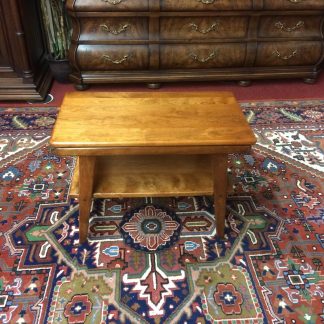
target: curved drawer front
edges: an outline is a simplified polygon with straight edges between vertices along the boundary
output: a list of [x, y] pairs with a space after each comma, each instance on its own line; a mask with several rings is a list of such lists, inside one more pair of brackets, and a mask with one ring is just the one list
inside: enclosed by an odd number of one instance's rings
[[120, 18], [110, 17], [104, 18], [85, 18], [81, 19], [81, 30], [80, 41], [94, 41], [117, 40], [148, 40], [148, 18], [140, 18], [124, 17]]
[[318, 63], [321, 58], [322, 54], [322, 45], [320, 41], [304, 41], [302, 42], [279, 42], [263, 43], [259, 43], [257, 51], [256, 66], [293, 66], [314, 65]]
[[76, 0], [72, 7], [76, 11], [147, 11], [149, 7], [148, 4], [148, 0]]
[[287, 9], [291, 10], [298, 9], [310, 9], [308, 10], [317, 9], [324, 9], [324, 1], [322, 0], [270, 0], [264, 0], [264, 9]]
[[195, 10], [202, 11], [222, 9], [223, 10], [245, 10], [252, 9], [253, 0], [161, 0], [161, 11], [180, 11]]
[[198, 68], [202, 69], [206, 68], [229, 67], [236, 67], [244, 65], [246, 54], [246, 43], [239, 44], [231, 43], [225, 44], [186, 45], [165, 45], [160, 47], [160, 64], [161, 68], [171, 69], [192, 68]]
[[180, 18], [170, 17], [162, 17], [160, 20], [160, 35], [161, 39], [169, 40], [186, 39], [200, 39], [204, 40], [206, 39], [229, 38], [243, 38], [247, 35], [248, 21], [248, 17], [221, 17], [186, 17]]
[[265, 16], [261, 18], [259, 30], [259, 37], [303, 37], [307, 38], [312, 37], [321, 37], [321, 24], [322, 16], [279, 16]]
[[97, 70], [101, 71], [108, 70], [130, 70], [147, 69], [149, 66], [149, 56], [148, 47], [143, 45], [97, 45], [79, 45], [77, 49], [76, 60], [80, 69], [85, 70]]

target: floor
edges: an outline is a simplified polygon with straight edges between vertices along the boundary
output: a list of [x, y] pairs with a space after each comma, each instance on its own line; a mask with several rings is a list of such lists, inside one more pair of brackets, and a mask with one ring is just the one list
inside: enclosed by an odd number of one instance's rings
[[[315, 84], [306, 84], [300, 79], [266, 80], [257, 80], [247, 87], [241, 87], [235, 81], [221, 82], [207, 82], [167, 83], [163, 84], [161, 88], [157, 90], [151, 90], [147, 88], [145, 84], [119, 84], [93, 85], [86, 91], [177, 91], [232, 91], [239, 101], [247, 101], [256, 100], [260, 101], [265, 100], [313, 99], [324, 99], [324, 73], [322, 73]], [[54, 98], [50, 103], [51, 106], [60, 106], [65, 93], [67, 92], [76, 91], [72, 83], [62, 84], [54, 81], [50, 92]], [[42, 102], [33, 102], [29, 103], [23, 102], [14, 102], [0, 102], [0, 107], [21, 107], [30, 104], [37, 106], [43, 106]]]
[[[242, 101], [253, 100], [270, 100], [275, 99], [279, 100], [292, 99], [320, 99], [324, 98], [324, 73], [322, 73], [315, 84], [305, 84], [301, 79], [267, 80], [257, 80], [247, 87], [240, 87], [237, 83], [232, 81], [226, 82], [201, 82], [175, 83], [163, 84], [159, 90], [151, 90], [147, 88], [145, 84], [97, 85], [92, 85], [88, 91], [232, 91], [238, 100]], [[63, 84], [54, 83], [53, 85], [52, 92], [57, 94], [57, 101], [58, 104], [66, 91], [75, 91], [72, 84], [65, 85]]]

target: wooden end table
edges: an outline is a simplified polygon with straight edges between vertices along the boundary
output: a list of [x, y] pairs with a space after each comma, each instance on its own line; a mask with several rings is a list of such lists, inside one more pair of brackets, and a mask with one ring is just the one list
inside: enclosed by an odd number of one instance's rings
[[50, 142], [59, 155], [70, 155], [79, 157], [73, 178], [70, 196], [79, 198], [80, 242], [87, 240], [88, 226], [92, 198], [164, 196], [184, 196], [213, 195], [218, 236], [223, 237], [225, 217], [227, 185], [227, 159], [229, 153], [247, 151], [257, 141], [232, 93], [228, 92], [188, 92], [182, 93], [160, 92], [133, 92], [125, 93], [91, 92], [74, 92], [66, 95], [60, 109]]

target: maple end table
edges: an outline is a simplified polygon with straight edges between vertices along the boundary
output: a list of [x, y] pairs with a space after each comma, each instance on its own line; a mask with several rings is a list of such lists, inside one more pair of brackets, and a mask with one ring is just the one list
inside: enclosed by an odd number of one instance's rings
[[70, 155], [78, 157], [70, 192], [70, 196], [79, 198], [80, 243], [85, 242], [87, 238], [89, 219], [92, 198], [175, 196], [190, 196], [213, 195], [216, 219], [217, 234], [223, 238], [224, 232], [227, 187], [227, 162], [229, 153], [248, 151], [256, 141], [255, 137], [240, 108], [233, 94], [229, 92], [110, 92], [73, 92], [66, 95], [60, 109], [50, 142], [59, 155]]

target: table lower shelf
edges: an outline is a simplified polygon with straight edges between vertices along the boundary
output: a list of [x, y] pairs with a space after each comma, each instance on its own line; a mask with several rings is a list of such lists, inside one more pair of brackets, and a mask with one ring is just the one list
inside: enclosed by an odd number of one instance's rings
[[[213, 179], [211, 161], [211, 156], [207, 155], [139, 155], [137, 156], [113, 156], [97, 157], [96, 162], [93, 197], [98, 198], [141, 197], [151, 196], [153, 197], [213, 195]], [[73, 177], [70, 193], [70, 197], [78, 197], [79, 193], [79, 163], [77, 162]]]

